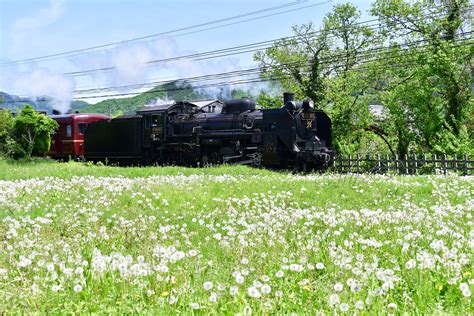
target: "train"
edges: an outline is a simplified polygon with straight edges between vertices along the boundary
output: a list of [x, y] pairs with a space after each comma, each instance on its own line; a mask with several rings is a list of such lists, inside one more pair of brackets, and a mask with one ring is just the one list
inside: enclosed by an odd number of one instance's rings
[[[218, 164], [243, 164], [274, 169], [291, 169], [304, 171], [325, 169], [333, 154], [331, 120], [324, 111], [315, 109], [312, 100], [295, 101], [293, 93], [283, 93], [283, 107], [270, 109], [257, 109], [255, 100], [247, 98], [235, 99], [224, 102], [221, 110], [213, 112], [206, 111], [192, 102], [183, 101], [142, 108], [133, 115], [128, 115], [112, 118], [95, 114], [81, 117], [88, 123], [83, 130], [82, 139], [77, 142], [82, 146], [72, 154], [88, 161], [122, 165], [165, 165], [202, 166]], [[61, 138], [64, 133], [62, 126], [66, 124], [62, 117], [53, 117], [61, 126], [59, 136], [52, 136]], [[53, 156], [59, 157], [58, 149], [53, 149]], [[70, 114], [76, 122], [80, 116]], [[71, 128], [80, 129], [78, 123]], [[55, 143], [61, 141], [56, 138]]]

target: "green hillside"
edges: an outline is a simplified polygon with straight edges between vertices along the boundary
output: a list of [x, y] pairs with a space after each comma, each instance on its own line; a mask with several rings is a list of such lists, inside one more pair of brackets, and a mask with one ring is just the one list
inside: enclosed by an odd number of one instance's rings
[[158, 86], [150, 90], [129, 98], [111, 99], [106, 100], [79, 109], [80, 112], [86, 113], [100, 113], [114, 116], [133, 113], [137, 110], [159, 98], [162, 99], [166, 98], [175, 101], [192, 100], [208, 98], [209, 95], [194, 90], [191, 85], [187, 84], [178, 86], [174, 81], [173, 83]]

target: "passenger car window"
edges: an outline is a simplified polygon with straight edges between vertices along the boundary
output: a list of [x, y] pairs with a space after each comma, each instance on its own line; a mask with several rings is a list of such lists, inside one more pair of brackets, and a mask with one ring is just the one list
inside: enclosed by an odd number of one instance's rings
[[87, 123], [79, 123], [78, 126], [78, 134], [80, 135], [84, 135], [85, 133], [85, 131], [87, 127]]
[[72, 137], [72, 127], [71, 125], [67, 125], [66, 128], [66, 137]]

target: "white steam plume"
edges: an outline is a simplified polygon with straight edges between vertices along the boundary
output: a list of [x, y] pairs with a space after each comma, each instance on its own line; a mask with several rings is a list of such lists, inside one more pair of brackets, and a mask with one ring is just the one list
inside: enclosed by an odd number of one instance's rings
[[162, 105], [168, 104], [172, 104], [176, 101], [167, 97], [164, 98], [158, 98], [152, 101], [145, 105], [145, 107], [150, 107]]
[[29, 98], [41, 98], [46, 97], [51, 99], [49, 103], [53, 108], [65, 113], [70, 107], [70, 103], [73, 96], [72, 92], [74, 88], [74, 81], [60, 74], [56, 74], [44, 69], [37, 68], [29, 71], [20, 71], [17, 69], [8, 68], [10, 69], [0, 77], [0, 85], [4, 91], [10, 93]]

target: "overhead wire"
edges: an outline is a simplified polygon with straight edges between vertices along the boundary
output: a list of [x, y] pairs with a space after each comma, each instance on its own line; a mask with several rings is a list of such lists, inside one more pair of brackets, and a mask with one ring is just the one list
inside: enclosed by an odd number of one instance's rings
[[[208, 87], [215, 87], [229, 85], [234, 85], [238, 82], [239, 84], [270, 81], [288, 77], [286, 76], [275, 76], [271, 75], [266, 78], [255, 78], [209, 84], [194, 86], [196, 85], [191, 85], [192, 88], [196, 89]], [[208, 80], [214, 80], [223, 78], [228, 79], [234, 76], [241, 76], [242, 72], [249, 71], [245, 75], [254, 74], [262, 74], [258, 69], [246, 69], [248, 70], [243, 70], [239, 73], [224, 73], [208, 75], [210, 78], [197, 77], [188, 79], [191, 81], [183, 80], [185, 84], [194, 82], [200, 82]], [[189, 85], [188, 87], [164, 89], [154, 89], [149, 91], [139, 92], [121, 93], [101, 95], [96, 95], [81, 97], [75, 97], [74, 100], [111, 97], [133, 95], [151, 93], [183, 90], [189, 88]], [[385, 56], [377, 59], [361, 60], [357, 65], [359, 66], [365, 63], [368, 63], [380, 60], [389, 61], [399, 56]], [[298, 63], [282, 65], [285, 66], [303, 66], [308, 64], [310, 62], [307, 61]], [[362, 67], [355, 71], [366, 71], [371, 69], [369, 69]], [[281, 67], [281, 65], [277, 65], [273, 66], [269, 66], [266, 68], [274, 68]], [[463, 44], [461, 45], [469, 46], [473, 44], [472, 40], [467, 44]], [[163, 84], [177, 81], [158, 82], [154, 84], [160, 83]], [[323, 63], [329, 63], [331, 60], [323, 60]], [[402, 62], [398, 65], [407, 65], [407, 62]], [[383, 69], [387, 65], [382, 65], [378, 68]], [[215, 75], [219, 75], [216, 77], [211, 77]], [[426, 45], [427, 48], [430, 45]], [[89, 94], [92, 91], [88, 91]]]
[[[50, 60], [59, 57], [63, 58], [63, 56], [79, 55], [84, 52], [99, 52], [97, 49], [120, 45], [133, 42], [142, 41], [142, 40], [156, 37], [180, 32], [184, 31], [209, 25], [221, 23], [226, 21], [240, 19], [249, 16], [277, 10], [306, 3], [308, 0], [303, 1], [299, 0], [284, 4], [233, 16], [199, 24], [163, 32], [121, 41], [79, 49], [47, 55], [0, 63], [0, 67], [2, 67], [36, 61]], [[222, 25], [178, 35], [179, 36], [196, 33], [218, 28], [265, 18], [317, 6], [330, 3], [333, 0], [327, 0], [327, 1], [287, 10], [249, 19]]]

